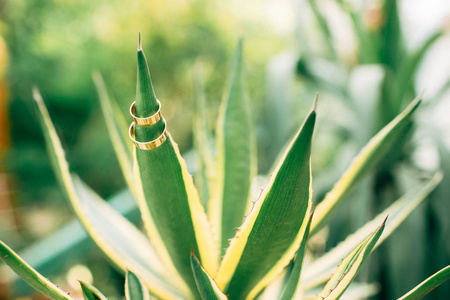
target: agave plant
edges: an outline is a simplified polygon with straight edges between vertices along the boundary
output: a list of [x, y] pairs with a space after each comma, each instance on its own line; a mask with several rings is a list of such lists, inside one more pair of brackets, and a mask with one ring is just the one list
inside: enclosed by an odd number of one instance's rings
[[[216, 138], [216, 157], [211, 149], [204, 102], [201, 92], [197, 95], [197, 111], [195, 123], [195, 143], [198, 161], [195, 184], [161, 113], [161, 105], [154, 92], [145, 56], [139, 41], [137, 56], [137, 85], [136, 98], [130, 111], [135, 118], [128, 131], [135, 146], [121, 131], [123, 121], [116, 112], [116, 105], [109, 100], [103, 81], [97, 73], [94, 77], [110, 135], [127, 183], [138, 204], [145, 229], [145, 234], [104, 201], [75, 175], [71, 174], [60, 142], [38, 89], [33, 92], [40, 114], [42, 126], [55, 173], [82, 224], [95, 242], [115, 264], [126, 273], [125, 295], [127, 299], [148, 299], [148, 292], [160, 299], [296, 299], [325, 284], [316, 299], [339, 299], [352, 282], [369, 253], [391, 234], [396, 227], [421, 203], [440, 181], [441, 177], [439, 173], [421, 183], [336, 247], [320, 257], [314, 257], [303, 264], [309, 239], [323, 228], [332, 213], [366, 174], [370, 172], [408, 125], [420, 101], [419, 97], [368, 142], [325, 198], [312, 209], [311, 145], [316, 117], [317, 96], [314, 101], [313, 108], [279, 160], [266, 185], [257, 197], [252, 196], [251, 185], [255, 170], [255, 149], [249, 103], [244, 84], [242, 53], [242, 41], [239, 41], [234, 58], [228, 85], [219, 114]], [[74, 299], [34, 270], [6, 245], [0, 241], [0, 257], [35, 289], [53, 299]], [[435, 274], [406, 295], [403, 299], [417, 299], [450, 277], [450, 266]], [[85, 299], [107, 299], [97, 289], [87, 283], [81, 283]], [[151, 124], [144, 124], [136, 118], [147, 120]]]

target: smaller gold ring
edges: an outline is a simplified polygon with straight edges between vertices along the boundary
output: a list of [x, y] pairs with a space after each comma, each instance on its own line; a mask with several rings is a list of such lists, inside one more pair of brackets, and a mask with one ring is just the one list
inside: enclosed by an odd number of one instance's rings
[[138, 125], [141, 126], [148, 126], [152, 125], [156, 123], [162, 118], [161, 111], [161, 104], [159, 100], [157, 100], [158, 105], [158, 109], [156, 113], [149, 117], [143, 118], [139, 118], [135, 116], [135, 102], [132, 103], [130, 107], [130, 113], [134, 122]]
[[129, 128], [129, 136], [133, 142], [136, 147], [143, 150], [150, 150], [158, 147], [163, 144], [166, 140], [168, 136], [165, 119], [163, 117], [163, 121], [165, 126], [164, 130], [160, 136], [154, 140], [147, 142], [140, 142], [136, 141], [135, 136], [135, 127], [136, 123], [132, 122]]

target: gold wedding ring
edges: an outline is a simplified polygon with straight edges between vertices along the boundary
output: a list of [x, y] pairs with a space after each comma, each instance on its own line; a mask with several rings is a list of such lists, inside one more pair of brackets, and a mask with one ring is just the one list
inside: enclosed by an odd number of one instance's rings
[[157, 100], [158, 105], [158, 109], [156, 113], [149, 117], [143, 118], [139, 118], [135, 116], [135, 103], [134, 101], [130, 107], [130, 113], [134, 122], [135, 123], [140, 126], [150, 126], [157, 123], [162, 117], [161, 112], [161, 104], [159, 100]]
[[135, 127], [136, 123], [134, 122], [130, 125], [129, 130], [129, 136], [133, 142], [136, 147], [143, 150], [150, 150], [158, 147], [164, 143], [168, 136], [167, 128], [166, 126], [166, 122], [164, 118], [162, 118], [164, 123], [164, 130], [160, 136], [154, 140], [147, 142], [140, 142], [136, 141], [135, 136]]

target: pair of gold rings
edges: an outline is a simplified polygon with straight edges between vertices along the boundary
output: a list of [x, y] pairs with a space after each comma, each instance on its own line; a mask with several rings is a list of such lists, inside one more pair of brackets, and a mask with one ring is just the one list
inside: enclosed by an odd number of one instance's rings
[[[159, 100], [157, 100], [158, 106], [159, 106], [157, 112], [151, 116], [146, 118], [139, 118], [135, 116], [135, 103], [134, 101], [130, 107], [130, 113], [132, 117], [133, 121], [129, 128], [129, 135], [135, 146], [140, 149], [145, 150], [150, 150], [158, 147], [164, 143], [168, 136], [167, 128], [165, 119], [162, 117], [161, 110], [161, 104]], [[155, 124], [162, 119], [164, 123], [164, 130], [160, 136], [154, 140], [147, 142], [138, 142], [135, 138], [135, 125], [142, 126], [150, 126]]]

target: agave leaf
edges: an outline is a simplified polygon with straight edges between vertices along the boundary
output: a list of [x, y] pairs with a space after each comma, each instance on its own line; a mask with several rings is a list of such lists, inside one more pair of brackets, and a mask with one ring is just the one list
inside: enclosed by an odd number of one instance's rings
[[[185, 161], [180, 155], [178, 147], [169, 135], [168, 139], [157, 148], [149, 150], [134, 149], [134, 168], [136, 189], [138, 196], [138, 202], [148, 234], [152, 241], [157, 240], [157, 244], [163, 243], [173, 265], [185, 281], [194, 293], [198, 293], [191, 269], [189, 254], [192, 246], [199, 255], [203, 264], [208, 271], [215, 274], [218, 263], [218, 253], [215, 249], [209, 224], [191, 176], [188, 172]], [[137, 74], [137, 90], [135, 112], [138, 117], [147, 117], [154, 114], [158, 110], [158, 105], [151, 81], [150, 74], [144, 54], [140, 45], [137, 54], [138, 67]], [[164, 122], [162, 118], [158, 123], [151, 126], [136, 126], [136, 140], [143, 142], [152, 141], [164, 131]], [[161, 254], [165, 261], [168, 256]]]
[[290, 300], [294, 298], [296, 292], [299, 287], [301, 271], [307, 243], [313, 214], [311, 214], [304, 232], [302, 238], [300, 246], [297, 252], [297, 255], [295, 260], [294, 265], [289, 275], [288, 279], [286, 283], [280, 299], [283, 300]]
[[105, 203], [101, 198], [85, 185], [78, 178], [74, 178], [74, 183], [78, 196], [77, 208], [80, 210], [79, 217], [92, 238], [96, 241], [100, 248], [124, 271], [128, 269], [141, 276], [145, 281], [151, 291], [158, 296], [162, 295], [174, 297], [188, 292], [185, 286], [179, 277], [167, 270], [164, 264], [162, 264], [153, 246], [150, 242], [138, 229]]
[[[92, 241], [78, 220], [74, 219], [44, 238], [39, 240], [23, 249], [19, 252], [19, 256], [38, 271], [42, 273], [47, 272], [57, 273], [65, 266], [68, 260], [78, 259], [87, 252], [93, 245]], [[132, 222], [136, 222], [140, 217], [139, 211], [137, 205], [128, 189], [126, 189], [111, 198], [108, 202], [113, 208]], [[16, 279], [20, 278], [13, 272], [4, 273], [1, 266], [0, 271], [2, 278], [10, 287], [15, 292], [22, 292], [26, 293], [28, 288], [23, 282]]]
[[[421, 62], [428, 51], [435, 43], [439, 38], [443, 36], [444, 31], [440, 30], [429, 37], [422, 45], [422, 46], [415, 51], [404, 59], [399, 67], [398, 76], [398, 89], [397, 99], [404, 99], [405, 94], [408, 89], [412, 85], [412, 81], [414, 77]], [[396, 110], [397, 111], [401, 110], [399, 106]], [[399, 105], [401, 105], [403, 101], [399, 101]]]
[[216, 283], [213, 279], [204, 268], [203, 268], [193, 252], [191, 252], [191, 266], [195, 279], [198, 289], [203, 300], [224, 300], [229, 299], [220, 289]]
[[[379, 284], [375, 283], [369, 283], [353, 282], [347, 289], [341, 299], [350, 300], [365, 300], [375, 295], [379, 292], [380, 288]], [[306, 300], [314, 300], [321, 291], [321, 289], [313, 289], [304, 294], [301, 299]]]
[[385, 221], [367, 237], [352, 251], [346, 256], [338, 267], [336, 271], [327, 283], [317, 298], [317, 300], [332, 300], [339, 299], [345, 291], [358, 272], [362, 264], [370, 253], [381, 235], [385, 226]]
[[24, 280], [37, 291], [50, 298], [56, 300], [76, 300], [40, 274], [18, 256], [14, 251], [1, 241], [0, 242], [0, 258], [15, 272]]
[[108, 300], [98, 289], [91, 285], [85, 282], [81, 281], [80, 282], [80, 283], [82, 290], [83, 295], [86, 300]]
[[329, 52], [333, 59], [334, 58], [338, 58], [337, 53], [334, 44], [333, 38], [329, 27], [325, 17], [319, 9], [317, 5], [317, 2], [313, 0], [308, 0], [308, 4], [310, 5], [312, 12], [313, 12], [318, 24], [321, 31], [324, 36]]
[[381, 213], [353, 234], [348, 237], [344, 241], [324, 255], [311, 263], [305, 266], [304, 275], [305, 280], [302, 281], [301, 285], [306, 290], [324, 282], [331, 276], [334, 270], [334, 266], [341, 260], [343, 256], [356, 246], [363, 237], [368, 235], [373, 227], [380, 223], [384, 219], [386, 215], [390, 216], [387, 222], [387, 226], [383, 236], [380, 239], [379, 244], [381, 244], [406, 218], [415, 208], [421, 204], [442, 179], [442, 174], [438, 173], [425, 184], [417, 187], [406, 194], [397, 200]]
[[150, 300], [149, 292], [147, 288], [144, 283], [137, 275], [130, 271], [127, 271], [125, 285], [125, 292], [126, 300]]
[[215, 170], [214, 169], [213, 155], [209, 144], [210, 138], [209, 128], [208, 124], [207, 107], [204, 94], [202, 73], [199, 65], [197, 65], [195, 71], [195, 110], [193, 131], [194, 139], [194, 146], [196, 151], [197, 169], [195, 179], [195, 183], [199, 191], [201, 201], [207, 212], [208, 210], [208, 203], [213, 192], [212, 184]]
[[133, 175], [132, 166], [132, 158], [130, 150], [128, 146], [125, 142], [130, 140], [124, 140], [123, 135], [119, 132], [121, 132], [119, 125], [116, 120], [111, 100], [109, 97], [105, 84], [100, 74], [95, 71], [92, 76], [96, 87], [103, 114], [112, 143], [114, 149], [123, 173], [126, 182], [130, 190], [134, 193]]
[[401, 56], [403, 53], [404, 47], [402, 39], [402, 34], [399, 15], [398, 1], [384, 1], [382, 9], [381, 14], [384, 18], [383, 26], [380, 30], [381, 40], [384, 41], [381, 51], [380, 59], [383, 64], [390, 66], [394, 70], [398, 68], [397, 64], [400, 60]]
[[[129, 135], [128, 131], [129, 127], [128, 119], [126, 119], [123, 113], [122, 109], [114, 99], [115, 98], [110, 98], [111, 102], [110, 102], [118, 129], [123, 141], [129, 141]], [[125, 146], [127, 146], [128, 152], [131, 156], [132, 157], [133, 148], [133, 144], [131, 143], [125, 143]]]
[[284, 268], [282, 272], [265, 287], [257, 297], [256, 299], [261, 300], [265, 300], [280, 299], [282, 293], [284, 289], [288, 275], [289, 275], [291, 270], [288, 270], [288, 268]]
[[432, 275], [406, 294], [399, 298], [398, 300], [413, 300], [420, 299], [447, 280], [450, 279], [450, 265]]
[[349, 193], [361, 180], [361, 179], [371, 171], [385, 155], [395, 141], [402, 133], [409, 123], [413, 113], [421, 102], [421, 96], [419, 96], [400, 114], [374, 136], [355, 158], [349, 167], [332, 189], [318, 205], [315, 210], [315, 217], [311, 226], [311, 235], [317, 233], [326, 223], [331, 214], [341, 203]]
[[255, 151], [250, 111], [249, 102], [244, 86], [242, 40], [239, 40], [232, 65], [228, 89], [222, 101], [217, 127], [217, 170], [216, 193], [209, 204], [209, 219], [218, 234], [222, 250], [229, 246], [229, 241], [235, 234], [235, 228], [242, 224], [245, 212], [249, 207], [251, 179], [256, 172], [254, 155]]
[[311, 140], [315, 122], [316, 114], [314, 110], [309, 114], [279, 163], [268, 184], [259, 198], [254, 204], [243, 224], [237, 232], [231, 243], [221, 264], [217, 278], [218, 285], [233, 299], [251, 298], [256, 296], [291, 260], [299, 246], [308, 220], [308, 215], [311, 208], [311, 181], [310, 152]]
[[33, 92], [40, 114], [40, 119], [54, 171], [60, 184], [71, 203], [77, 216], [98, 246], [110, 257], [112, 261], [125, 271], [128, 268], [141, 275], [154, 293], [162, 297], [169, 296], [175, 298], [185, 294], [182, 283], [175, 274], [168, 271], [158, 258], [152, 245], [140, 231], [87, 187], [78, 178], [72, 178], [61, 144], [39, 92], [35, 88]]

